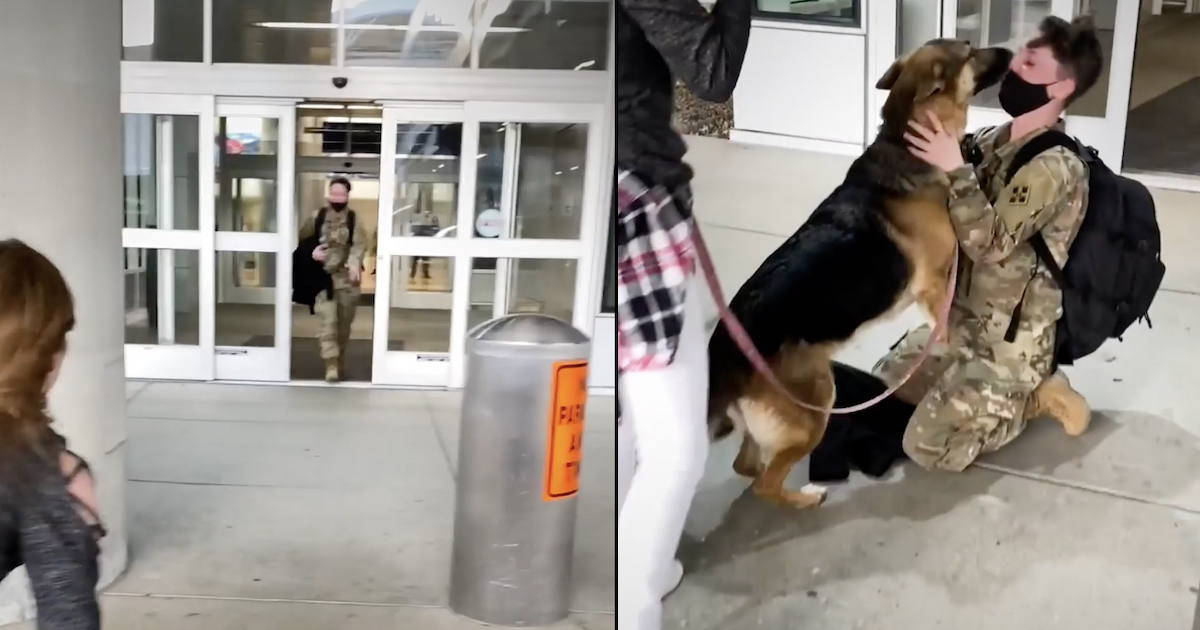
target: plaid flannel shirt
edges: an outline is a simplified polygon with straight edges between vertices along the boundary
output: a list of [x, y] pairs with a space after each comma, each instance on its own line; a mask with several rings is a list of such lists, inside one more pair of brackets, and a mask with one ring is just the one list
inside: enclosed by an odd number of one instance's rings
[[692, 238], [693, 224], [690, 189], [686, 187], [671, 192], [660, 186], [648, 186], [630, 171], [620, 171], [617, 177], [617, 337], [619, 373], [662, 368], [673, 362], [682, 328], [684, 304], [687, 286], [695, 270], [695, 252]]

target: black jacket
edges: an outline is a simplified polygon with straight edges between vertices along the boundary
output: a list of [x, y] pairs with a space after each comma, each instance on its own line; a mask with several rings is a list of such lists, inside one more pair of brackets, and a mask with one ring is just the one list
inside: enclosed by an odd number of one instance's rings
[[730, 98], [740, 73], [749, 41], [752, 0], [717, 0], [710, 13], [696, 0], [617, 0], [614, 39], [622, 61], [615, 65], [617, 164], [620, 169], [633, 171], [649, 183], [673, 189], [691, 182], [692, 171], [682, 160], [687, 148], [684, 140], [672, 127], [674, 104], [673, 80], [680, 80], [696, 97], [713, 102], [724, 102]]
[[293, 303], [308, 306], [313, 314], [317, 296], [323, 291], [327, 291], [328, 298], [333, 299], [333, 287], [332, 278], [324, 269], [323, 264], [314, 260], [312, 256], [314, 251], [319, 246], [320, 236], [315, 233], [300, 242], [293, 254], [292, 282], [293, 286], [292, 299]]

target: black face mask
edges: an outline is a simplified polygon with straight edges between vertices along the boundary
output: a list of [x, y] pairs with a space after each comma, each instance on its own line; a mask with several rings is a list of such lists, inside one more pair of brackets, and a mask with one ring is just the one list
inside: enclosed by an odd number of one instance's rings
[[330, 207], [335, 211], [339, 212], [345, 209], [349, 205], [345, 202], [330, 202]]
[[1010, 71], [1005, 76], [1001, 83], [999, 91], [999, 101], [1004, 111], [1015, 118], [1040, 108], [1052, 101], [1047, 90], [1049, 84], [1035, 84], [1025, 81], [1015, 73]]

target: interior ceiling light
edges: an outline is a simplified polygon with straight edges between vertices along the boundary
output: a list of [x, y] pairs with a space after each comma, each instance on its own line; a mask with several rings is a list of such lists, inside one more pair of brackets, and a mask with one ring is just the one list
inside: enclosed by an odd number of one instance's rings
[[[403, 31], [442, 32], [461, 33], [472, 29], [466, 26], [432, 25], [414, 25], [366, 24], [346, 24], [345, 28], [349, 30], [372, 31]], [[339, 25], [334, 23], [284, 22], [272, 22], [258, 22], [254, 25], [263, 28], [284, 29], [317, 30], [336, 30]], [[487, 33], [522, 33], [529, 32], [530, 28], [518, 27], [487, 27]]]

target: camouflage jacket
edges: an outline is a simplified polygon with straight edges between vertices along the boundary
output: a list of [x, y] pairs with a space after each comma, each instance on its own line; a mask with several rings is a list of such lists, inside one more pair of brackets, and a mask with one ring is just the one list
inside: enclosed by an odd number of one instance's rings
[[1017, 306], [1021, 305], [1021, 328], [1042, 327], [1061, 317], [1062, 294], [1044, 265], [1040, 265], [1028, 239], [1040, 230], [1049, 249], [1061, 266], [1066, 264], [1068, 250], [1076, 235], [1087, 205], [1088, 185], [1086, 165], [1075, 155], [1061, 146], [1044, 152], [1022, 167], [1006, 186], [1007, 171], [1018, 150], [1041, 131], [1009, 144], [1009, 124], [979, 131], [963, 150], [984, 156], [980, 165], [968, 164], [950, 173], [950, 213], [960, 244], [959, 277], [954, 304], [955, 318], [973, 344], [987, 348], [1003, 341]]
[[[327, 209], [319, 240], [320, 244], [327, 246], [327, 256], [324, 265], [325, 271], [333, 277], [336, 289], [349, 284], [347, 266], [357, 266], [361, 270], [368, 245], [368, 237], [361, 223], [361, 216], [356, 218], [352, 245], [348, 218], [350, 210], [339, 212]], [[301, 227], [299, 235], [301, 240], [313, 234], [315, 227], [316, 212]]]

